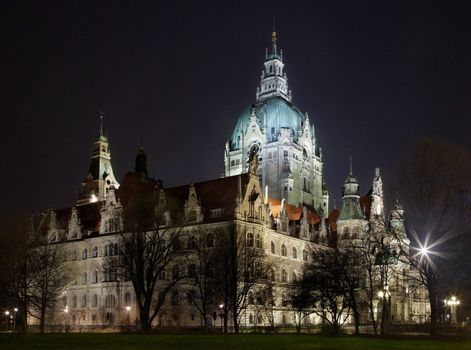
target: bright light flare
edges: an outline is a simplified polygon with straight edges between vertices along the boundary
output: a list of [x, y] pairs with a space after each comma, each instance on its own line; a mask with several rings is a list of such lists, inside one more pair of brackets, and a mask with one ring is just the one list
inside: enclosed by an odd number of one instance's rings
[[430, 251], [428, 247], [426, 246], [422, 246], [419, 250], [420, 254], [423, 256], [428, 256], [428, 255]]
[[93, 203], [97, 202], [98, 200], [97, 196], [94, 194], [93, 193], [90, 197], [90, 202]]

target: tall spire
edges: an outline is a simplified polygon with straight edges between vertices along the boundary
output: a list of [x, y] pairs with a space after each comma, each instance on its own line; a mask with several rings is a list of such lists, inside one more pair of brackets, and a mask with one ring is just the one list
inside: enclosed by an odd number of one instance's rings
[[356, 179], [353, 175], [352, 158], [351, 152], [350, 150], [349, 161], [349, 174], [346, 179], [343, 186], [342, 195], [342, 207], [340, 215], [338, 220], [359, 219], [363, 219], [363, 213], [360, 207], [360, 201], [359, 203], [360, 196], [359, 191], [359, 187], [358, 183]]
[[98, 201], [105, 200], [109, 187], [113, 185], [114, 189], [119, 187], [119, 183], [115, 179], [111, 162], [111, 154], [107, 137], [104, 135], [103, 126], [104, 113], [100, 111], [100, 126], [99, 135], [94, 144], [91, 157], [91, 161], [87, 176], [86, 176], [81, 185], [77, 202], [77, 205], [82, 205]]
[[99, 140], [106, 142], [107, 142], [107, 138], [104, 134], [104, 126], [103, 128], [104, 122], [104, 112], [102, 111], [100, 111], [100, 127]]
[[271, 51], [267, 50], [265, 56], [264, 69], [262, 72], [260, 85], [257, 89], [256, 97], [256, 101], [259, 102], [263, 100], [277, 96], [283, 98], [289, 102], [291, 102], [291, 92], [288, 88], [287, 75], [283, 72], [284, 66], [282, 61], [281, 50], [278, 53], [277, 42], [277, 34], [274, 22], [273, 23], [273, 29], [271, 37], [272, 44]]

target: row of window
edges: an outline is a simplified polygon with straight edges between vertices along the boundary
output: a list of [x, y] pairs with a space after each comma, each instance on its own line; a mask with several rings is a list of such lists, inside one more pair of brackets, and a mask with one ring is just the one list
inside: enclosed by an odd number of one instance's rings
[[[118, 244], [116, 243], [111, 243], [104, 246], [104, 256], [114, 256], [119, 254]], [[91, 251], [91, 255], [89, 257], [88, 249], [86, 248], [82, 250], [82, 252], [81, 259], [84, 260], [88, 258], [88, 257], [93, 258], [95, 258], [99, 256], [98, 247], [94, 246]], [[73, 249], [69, 254], [69, 260], [77, 260], [78, 256], [77, 249]]]
[[[298, 279], [297, 274], [294, 270], [292, 274], [291, 280], [289, 280], [288, 276], [288, 272], [284, 269], [282, 269], [280, 273], [280, 277], [279, 281], [282, 283], [287, 283], [291, 282], [293, 283], [297, 282]], [[277, 282], [275, 270], [271, 268], [269, 277], [272, 282]]]
[[[287, 248], [285, 244], [282, 244], [281, 247], [281, 256], [287, 257], [287, 252], [288, 252]], [[292, 257], [293, 259], [297, 259], [298, 257], [298, 252], [296, 247], [293, 247], [292, 250]], [[304, 249], [302, 252], [302, 259], [306, 262], [308, 258], [308, 254], [307, 250]], [[271, 252], [272, 254], [276, 254], [276, 246], [274, 242], [272, 240], [271, 243]]]
[[[97, 294], [93, 294], [89, 301], [87, 293], [81, 296], [80, 304], [80, 308], [84, 308], [88, 306], [93, 307], [100, 307], [100, 299]], [[117, 300], [115, 296], [111, 294], [109, 294], [105, 297], [103, 306], [108, 309], [116, 308], [117, 304]], [[131, 293], [127, 291], [124, 296], [124, 305], [129, 306], [132, 304]], [[78, 302], [78, 298], [76, 294], [73, 294], [71, 298], [70, 307], [75, 308], [79, 307]], [[68, 307], [67, 298], [64, 301], [65, 306]]]
[[[186, 248], [183, 244], [183, 247], [179, 238], [175, 239], [173, 243], [174, 245], [174, 249], [179, 250], [184, 248], [191, 249], [197, 249], [198, 247], [198, 240], [196, 236], [190, 236], [187, 240]], [[210, 233], [208, 233], [205, 238], [203, 243], [205, 244], [205, 247], [214, 247], [215, 242], [215, 238], [214, 234]]]
[[240, 159], [235, 159], [237, 160], [232, 160], [231, 162], [231, 166], [239, 165], [240, 163]]
[[[115, 269], [106, 269], [103, 274], [103, 278], [102, 282], [114, 282], [118, 280], [118, 271]], [[100, 282], [99, 275], [100, 277], [98, 270], [93, 270], [91, 278], [90, 283], [95, 284], [99, 282]], [[85, 271], [83, 272], [82, 273], [82, 277], [81, 281], [83, 285], [85, 285], [89, 283], [88, 277], [88, 273]]]

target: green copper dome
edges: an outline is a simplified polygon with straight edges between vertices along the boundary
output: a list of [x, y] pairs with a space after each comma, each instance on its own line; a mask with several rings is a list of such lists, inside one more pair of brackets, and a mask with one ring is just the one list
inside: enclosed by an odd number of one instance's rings
[[[260, 126], [264, 133], [267, 137], [268, 143], [276, 141], [282, 128], [291, 128], [295, 142], [301, 129], [304, 117], [301, 111], [281, 97], [275, 97], [259, 102], [254, 105], [256, 115], [259, 119]], [[241, 148], [241, 139], [247, 130], [249, 124], [252, 106], [248, 106], [244, 111], [239, 118], [233, 131], [230, 144], [231, 150], [236, 150]]]

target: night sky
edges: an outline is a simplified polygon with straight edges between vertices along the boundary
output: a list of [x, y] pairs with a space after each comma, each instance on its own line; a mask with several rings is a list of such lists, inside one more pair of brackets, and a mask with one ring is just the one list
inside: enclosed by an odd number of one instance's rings
[[341, 187], [348, 171], [348, 154], [352, 149], [354, 174], [358, 177], [363, 194], [370, 188], [375, 166], [381, 166], [385, 185], [392, 183], [397, 166], [413, 143], [424, 136], [434, 135], [471, 149], [471, 2], [363, 1], [214, 1], [154, 1], [146, 3], [107, 1], [21, 1], [0, 3], [0, 70], [1, 162], [1, 213], [11, 210], [39, 211], [49, 206], [59, 208], [73, 205], [81, 182], [87, 173], [92, 145], [99, 132], [99, 112], [105, 112], [105, 128], [109, 136], [115, 174], [120, 182], [126, 171], [134, 169], [134, 158], [142, 138], [148, 158], [149, 175], [162, 179], [166, 187], [216, 178], [223, 172], [224, 145], [242, 111], [254, 102], [266, 48], [270, 45], [272, 17], [276, 16], [276, 27], [294, 103], [303, 112], [308, 112], [315, 126], [318, 143], [323, 147], [327, 186], [339, 206]]

